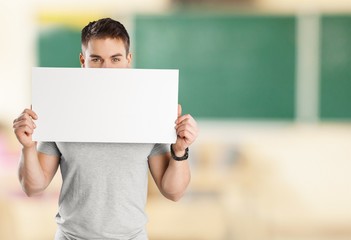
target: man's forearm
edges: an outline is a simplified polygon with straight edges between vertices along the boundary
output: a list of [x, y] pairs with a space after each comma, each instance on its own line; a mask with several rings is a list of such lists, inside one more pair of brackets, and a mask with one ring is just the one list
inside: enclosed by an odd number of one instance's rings
[[179, 200], [184, 194], [185, 191], [190, 181], [190, 177], [191, 177], [189, 164], [187, 160], [181, 161], [177, 161], [171, 158], [169, 162], [169, 164], [162, 179], [162, 188], [164, 193], [163, 193], [167, 198], [172, 200], [175, 201]]
[[45, 176], [42, 169], [38, 158], [38, 154], [35, 146], [28, 148], [23, 148], [21, 157], [19, 165], [19, 180], [25, 193], [29, 196], [42, 192], [45, 188]]

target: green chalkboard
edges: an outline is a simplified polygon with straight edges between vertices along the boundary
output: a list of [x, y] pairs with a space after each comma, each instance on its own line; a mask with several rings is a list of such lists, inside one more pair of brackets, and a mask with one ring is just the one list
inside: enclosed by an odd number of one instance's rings
[[295, 29], [296, 21], [294, 16], [221, 15], [181, 14], [174, 14], [162, 16], [149, 16], [141, 15], [135, 17], [134, 56], [135, 67], [140, 68], [180, 69], [180, 85], [179, 102], [183, 105], [183, 109], [196, 117], [205, 118], [243, 118], [292, 120], [295, 116], [295, 71], [296, 33]]
[[351, 118], [351, 38], [351, 16], [323, 16], [321, 20], [321, 72], [320, 95], [320, 118], [325, 120], [332, 119], [342, 119], [346, 120]]
[[79, 53], [81, 52], [80, 33], [80, 29], [70, 28], [64, 26], [58, 27], [53, 27], [47, 30], [40, 31], [39, 36], [37, 43], [38, 55], [38, 66], [43, 67], [80, 67], [79, 58]]

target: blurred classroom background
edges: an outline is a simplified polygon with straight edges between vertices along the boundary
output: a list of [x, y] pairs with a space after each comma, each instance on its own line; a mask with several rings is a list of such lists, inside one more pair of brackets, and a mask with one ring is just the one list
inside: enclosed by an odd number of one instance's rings
[[180, 202], [175, 203], [162, 199], [153, 182], [149, 182], [149, 198], [147, 209], [149, 220], [148, 228], [150, 240], [351, 240], [351, 67], [351, 1], [345, 0], [169, 0], [128, 1], [116, 0], [59, 0], [46, 1], [42, 0], [0, 1], [1, 16], [0, 70], [0, 240], [52, 240], [56, 227], [54, 219], [56, 212], [61, 179], [59, 173], [45, 194], [34, 198], [26, 198], [17, 180], [17, 170], [20, 148], [12, 131], [12, 122], [24, 108], [30, 106], [31, 70], [32, 66], [63, 67], [79, 67], [80, 29], [90, 21], [103, 17], [112, 17], [124, 23], [131, 36], [135, 68], [180, 68], [180, 99], [184, 112], [192, 114], [199, 122], [200, 136], [191, 150], [192, 181], [186, 195]]

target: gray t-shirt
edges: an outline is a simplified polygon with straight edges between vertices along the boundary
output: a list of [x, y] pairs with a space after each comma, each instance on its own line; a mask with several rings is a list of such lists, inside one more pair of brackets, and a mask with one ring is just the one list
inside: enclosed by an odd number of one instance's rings
[[145, 232], [145, 226], [147, 219], [145, 212], [147, 193], [148, 169], [148, 157], [153, 155], [164, 154], [169, 151], [169, 146], [162, 144], [139, 144], [117, 143], [88, 143], [44, 142], [39, 144], [38, 151], [50, 155], [60, 156], [60, 166], [63, 182], [59, 199], [59, 207], [56, 219], [58, 226], [58, 231], [68, 239], [118, 239], [122, 240], [139, 239], [147, 239]]

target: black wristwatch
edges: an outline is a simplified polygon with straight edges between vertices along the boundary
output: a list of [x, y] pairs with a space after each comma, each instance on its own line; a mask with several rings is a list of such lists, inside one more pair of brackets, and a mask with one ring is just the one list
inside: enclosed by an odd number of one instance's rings
[[185, 154], [181, 157], [177, 157], [174, 152], [172, 146], [173, 144], [170, 145], [170, 150], [172, 158], [177, 161], [180, 161], [187, 160], [189, 155], [188, 156], [189, 148], [186, 148], [185, 150]]

